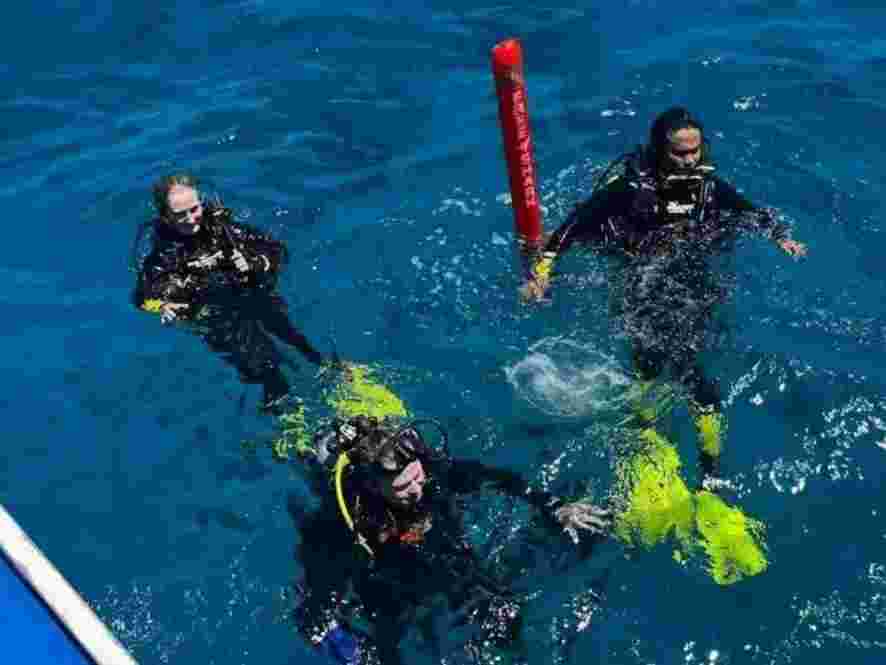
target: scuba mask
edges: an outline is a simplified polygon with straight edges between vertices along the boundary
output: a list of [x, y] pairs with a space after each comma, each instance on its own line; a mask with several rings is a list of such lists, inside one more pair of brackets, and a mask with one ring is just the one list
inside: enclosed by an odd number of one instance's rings
[[[659, 185], [664, 188], [682, 188], [687, 189], [699, 186], [715, 169], [711, 159], [711, 152], [709, 144], [698, 129], [702, 141], [694, 148], [699, 150], [698, 160], [692, 166], [679, 166], [668, 154], [665, 142], [650, 145], [647, 149], [651, 159], [657, 166]], [[669, 132], [665, 135], [670, 137], [673, 132]]]
[[338, 425], [336, 429], [337, 447], [340, 452], [348, 454], [353, 462], [361, 466], [380, 466], [384, 471], [392, 472], [401, 470], [417, 457], [415, 445], [405, 436], [406, 432], [402, 429], [392, 433], [384, 428], [374, 417], [358, 416]]
[[713, 165], [706, 163], [700, 163], [692, 167], [674, 169], [670, 169], [663, 173], [660, 179], [661, 186], [665, 189], [676, 189], [680, 188], [691, 189], [698, 187], [714, 172], [715, 168]]
[[362, 466], [369, 465], [376, 465], [386, 472], [398, 472], [429, 450], [417, 428], [421, 425], [430, 424], [440, 431], [442, 452], [448, 457], [448, 436], [443, 427], [437, 421], [430, 419], [419, 419], [411, 421], [393, 431], [384, 427], [376, 418], [359, 416], [336, 425], [335, 433], [338, 453], [347, 453], [354, 463]]
[[387, 438], [377, 453], [376, 462], [386, 474], [398, 474], [404, 470], [409, 464], [418, 459], [418, 455], [414, 440], [404, 435]]

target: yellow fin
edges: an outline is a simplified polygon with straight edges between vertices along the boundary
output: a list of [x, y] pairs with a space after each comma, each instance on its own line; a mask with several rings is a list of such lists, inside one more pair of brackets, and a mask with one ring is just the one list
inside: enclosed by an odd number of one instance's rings
[[401, 399], [390, 389], [384, 385], [374, 381], [371, 375], [371, 371], [367, 366], [358, 366], [351, 367], [349, 380], [344, 380], [340, 382], [333, 393], [328, 397], [327, 402], [333, 409], [338, 417], [346, 419], [361, 415], [377, 418], [381, 420], [388, 417], [406, 417], [408, 413]]
[[764, 525], [757, 520], [747, 517], [740, 509], [728, 506], [719, 496], [707, 491], [700, 491], [696, 497], [696, 525], [701, 537], [700, 544], [708, 558], [707, 569], [715, 581], [722, 585], [729, 585], [764, 571], [768, 565], [763, 539]]
[[695, 424], [699, 436], [701, 449], [710, 456], [715, 457], [720, 457], [722, 446], [722, 439], [725, 422], [723, 415], [716, 411], [702, 412], [695, 420]]
[[693, 509], [691, 493], [679, 473], [681, 465], [676, 449], [663, 437], [650, 427], [640, 432], [639, 437], [644, 445], [640, 451], [621, 465], [618, 471], [618, 481], [627, 497], [625, 509], [616, 517], [615, 533], [617, 537], [627, 543], [651, 546], [662, 542], [673, 531], [680, 541], [688, 540], [693, 524]]
[[749, 517], [738, 508], [729, 506], [717, 495], [707, 491], [691, 493], [680, 475], [681, 464], [676, 448], [664, 437], [651, 428], [646, 428], [638, 434], [641, 445], [639, 452], [618, 464], [616, 484], [625, 506], [615, 517], [615, 536], [626, 544], [653, 547], [673, 536], [678, 543], [671, 556], [679, 565], [686, 565], [692, 555], [703, 553], [706, 558], [705, 569], [717, 584], [729, 585], [764, 572], [769, 565], [763, 538], [765, 528], [762, 522]]

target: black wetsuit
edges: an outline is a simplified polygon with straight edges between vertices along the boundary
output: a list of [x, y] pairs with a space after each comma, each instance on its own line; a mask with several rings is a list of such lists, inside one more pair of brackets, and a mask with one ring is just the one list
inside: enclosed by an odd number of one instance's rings
[[679, 182], [670, 188], [656, 179], [643, 150], [627, 158], [625, 172], [578, 206], [552, 236], [545, 249], [549, 256], [563, 254], [575, 243], [587, 244], [620, 260], [622, 270], [613, 283], [620, 287], [613, 303], [633, 346], [635, 365], [643, 378], [652, 379], [669, 367], [690, 390], [697, 405], [716, 408], [720, 400], [716, 385], [704, 376], [697, 361], [697, 353], [703, 349], [713, 310], [728, 295], [710, 260], [728, 249], [738, 232], [756, 232], [777, 241], [787, 238], [787, 227], [776, 221], [771, 212], [756, 207], [725, 181], [713, 175], [691, 185]]
[[[188, 308], [177, 312], [177, 318], [192, 322], [210, 349], [236, 368], [243, 383], [261, 383], [264, 387], [266, 405], [287, 394], [288, 384], [279, 366], [284, 360], [269, 335], [273, 336], [298, 349], [309, 361], [320, 364], [326, 359], [289, 320], [286, 303], [276, 289], [278, 274], [287, 257], [285, 246], [250, 226], [233, 221], [231, 211], [227, 208], [206, 206], [200, 229], [195, 235], [182, 235], [158, 219], [153, 222], [154, 240], [152, 250], [142, 264], [133, 298], [136, 306], [143, 308], [152, 301], [188, 304]], [[230, 257], [236, 247], [251, 266], [247, 273], [240, 273]], [[211, 268], [199, 268], [195, 262], [219, 253], [223, 255]]]
[[517, 474], [471, 461], [449, 461], [420, 454], [428, 479], [421, 501], [412, 509], [392, 509], [381, 497], [367, 489], [358, 472], [345, 480], [346, 495], [358, 531], [364, 535], [375, 555], [370, 558], [355, 542], [355, 538], [341, 517], [325, 477], [324, 503], [319, 510], [299, 520], [302, 539], [296, 557], [304, 565], [303, 599], [295, 614], [297, 627], [306, 638], [316, 644], [334, 623], [358, 625], [370, 622], [371, 641], [382, 665], [401, 664], [398, 645], [409, 626], [422, 624], [422, 610], [434, 606], [435, 599], [445, 599], [449, 611], [460, 617], [459, 623], [470, 624], [474, 632], [466, 646], [482, 650], [485, 642], [504, 649], [519, 642], [521, 600], [506, 588], [477, 557], [466, 538], [459, 503], [463, 495], [489, 488], [524, 500], [538, 509], [547, 527], [559, 528], [554, 512], [561, 502], [546, 492], [532, 491]]

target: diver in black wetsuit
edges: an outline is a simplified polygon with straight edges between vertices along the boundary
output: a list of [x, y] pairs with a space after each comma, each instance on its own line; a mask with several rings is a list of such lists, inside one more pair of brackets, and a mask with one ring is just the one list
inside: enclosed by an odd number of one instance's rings
[[[566, 504], [546, 492], [531, 490], [517, 474], [473, 462], [450, 459], [444, 435], [442, 452], [433, 451], [420, 435], [419, 426], [433, 421], [416, 421], [396, 430], [380, 425], [376, 420], [359, 416], [315, 437], [314, 451], [323, 501], [319, 510], [303, 518], [296, 507], [291, 508], [302, 537], [296, 557], [304, 566], [301, 603], [294, 612], [298, 629], [314, 646], [342, 663], [358, 664], [371, 644], [382, 665], [401, 664], [398, 645], [408, 627], [420, 622], [417, 615], [437, 598], [445, 598], [449, 608], [473, 626], [474, 634], [466, 648], [475, 653], [489, 643], [499, 648], [515, 648], [519, 641], [520, 599], [507, 589], [476, 556], [466, 538], [457, 497], [487, 488], [521, 498], [535, 507], [547, 526], [568, 533], [578, 543], [578, 529], [601, 534], [609, 525], [609, 513], [585, 501]], [[334, 466], [334, 489], [330, 492], [328, 472]]]
[[290, 388], [280, 366], [284, 360], [270, 336], [274, 336], [297, 349], [312, 363], [323, 364], [328, 361], [289, 320], [285, 301], [276, 289], [279, 272], [287, 258], [286, 246], [253, 228], [233, 220], [232, 211], [217, 204], [203, 204], [195, 180], [186, 174], [161, 178], [154, 186], [154, 201], [160, 215], [151, 222], [154, 234], [152, 249], [141, 265], [133, 300], [140, 309], [160, 314], [163, 324], [179, 320], [188, 321], [199, 331], [207, 346], [236, 368], [243, 383], [261, 383], [264, 389], [262, 409], [269, 411], [279, 409]]
[[[621, 261], [623, 282], [621, 314], [632, 344], [635, 366], [641, 380], [649, 382], [668, 368], [690, 391], [700, 436], [702, 474], [706, 485], [717, 485], [722, 417], [719, 412], [720, 398], [716, 384], [703, 374], [698, 359], [713, 310], [727, 295], [708, 264], [714, 255], [725, 251], [739, 232], [755, 232], [774, 241], [785, 253], [796, 257], [806, 255], [806, 246], [790, 238], [788, 227], [777, 221], [772, 211], [758, 208], [715, 174], [701, 124], [684, 109], [676, 107], [661, 113], [651, 128], [649, 144], [613, 163], [600, 179], [591, 197], [576, 207], [564, 224], [550, 237], [543, 251], [529, 260], [529, 274], [521, 294], [527, 299], [541, 300], [549, 286], [554, 261], [575, 243], [587, 244]], [[619, 166], [624, 172], [609, 178]]]

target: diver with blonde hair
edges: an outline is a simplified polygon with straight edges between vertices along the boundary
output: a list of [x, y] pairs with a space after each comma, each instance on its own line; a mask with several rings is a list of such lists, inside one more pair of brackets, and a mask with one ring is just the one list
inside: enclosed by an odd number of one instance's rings
[[[196, 179], [186, 173], [162, 177], [153, 187], [153, 196], [158, 215], [148, 223], [154, 234], [150, 250], [138, 268], [138, 277], [133, 299], [137, 308], [160, 315], [161, 323], [187, 322], [197, 331], [210, 349], [236, 368], [243, 383], [257, 383], [263, 386], [262, 410], [280, 413], [289, 391], [289, 384], [280, 366], [286, 362], [271, 336], [300, 351], [309, 362], [319, 365], [331, 364], [333, 360], [316, 349], [290, 321], [286, 302], [277, 289], [279, 275], [288, 258], [285, 244], [252, 227], [235, 220], [232, 210], [217, 202], [206, 202], [201, 198]], [[147, 225], [143, 225], [135, 244], [139, 246]]]

